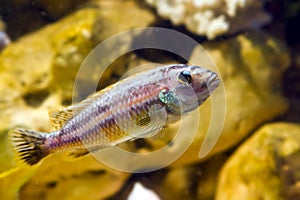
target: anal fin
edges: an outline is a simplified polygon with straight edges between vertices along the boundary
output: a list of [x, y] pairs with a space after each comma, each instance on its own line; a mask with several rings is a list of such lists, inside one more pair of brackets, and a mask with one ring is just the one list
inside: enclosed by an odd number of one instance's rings
[[105, 148], [107, 147], [97, 146], [93, 146], [95, 147], [90, 147], [89, 149], [83, 148], [79, 148], [73, 149], [68, 151], [67, 156], [70, 157], [75, 158], [79, 158], [86, 155], [90, 153], [96, 152]]
[[137, 116], [133, 116], [133, 120], [135, 123], [130, 129], [130, 135], [134, 138], [146, 138], [151, 137], [155, 135], [161, 131], [166, 125], [167, 115], [165, 108], [160, 105], [154, 105], [148, 110], [150, 111], [141, 111]]
[[79, 149], [73, 149], [68, 151], [67, 154], [68, 157], [78, 158], [86, 155], [90, 153], [87, 149], [81, 148]]

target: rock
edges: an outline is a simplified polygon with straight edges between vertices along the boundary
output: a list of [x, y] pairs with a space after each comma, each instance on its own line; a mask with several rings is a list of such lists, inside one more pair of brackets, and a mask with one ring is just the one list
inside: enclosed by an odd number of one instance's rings
[[[280, 82], [282, 78], [282, 74], [289, 65], [290, 60], [288, 52], [284, 44], [280, 41], [267, 34], [260, 32], [253, 32], [246, 35], [241, 35], [231, 39], [216, 43], [208, 43], [202, 44], [211, 58], [216, 64], [223, 80], [225, 88], [226, 100], [226, 116], [224, 125], [219, 139], [216, 145], [210, 153], [211, 155], [229, 148], [235, 145], [243, 139], [254, 129], [264, 122], [270, 120], [284, 112], [287, 108], [287, 102], [282, 95]], [[191, 146], [174, 164], [186, 164], [192, 162], [199, 161], [198, 153], [210, 123], [211, 111], [211, 104], [209, 100], [200, 106], [200, 122], [198, 132]], [[202, 57], [201, 50], [195, 49], [190, 60], [191, 63], [202, 63], [204, 66], [208, 64], [202, 62], [206, 59]], [[217, 118], [220, 116], [213, 116], [212, 117]]]
[[[126, 1], [119, 6], [119, 2], [104, 4], [100, 7], [84, 8], [61, 20], [25, 36], [14, 42], [0, 53], [0, 90], [3, 95], [0, 98], [0, 144], [3, 149], [0, 153], [0, 171], [4, 174], [9, 170], [15, 170], [15, 164], [7, 135], [9, 129], [15, 126], [20, 126], [30, 129], [42, 131], [51, 131], [51, 126], [49, 121], [48, 112], [52, 109], [58, 109], [72, 102], [72, 88], [77, 71], [86, 55], [97, 45], [108, 37], [131, 28], [147, 26], [154, 17], [149, 11], [139, 8], [134, 1]], [[110, 171], [89, 156], [74, 162], [67, 162], [58, 155], [54, 155], [53, 159], [49, 158], [40, 164], [37, 171], [29, 175], [25, 181], [20, 179], [13, 182], [8, 180], [11, 176], [1, 176], [1, 187], [7, 188], [14, 183], [14, 193], [26, 182], [20, 195], [25, 198], [37, 197], [42, 198], [47, 198], [63, 196], [71, 198], [89, 198], [94, 199], [94, 197], [105, 198], [116, 192], [129, 176], [125, 173]], [[120, 73], [126, 69], [126, 62], [130, 61], [124, 56], [123, 60], [111, 65], [110, 70], [102, 77], [104, 82], [110, 80], [114, 73]], [[79, 77], [82, 81], [91, 79], [90, 73], [88, 77]], [[101, 61], [97, 62], [94, 67], [102, 68]], [[139, 16], [138, 20], [132, 20], [133, 15]], [[6, 198], [0, 192], [0, 199]], [[36, 186], [37, 181], [42, 184]], [[50, 175], [44, 176], [45, 172]]]
[[[199, 178], [199, 174], [201, 173], [201, 170], [193, 167], [194, 166], [190, 166], [186, 167], [182, 167], [174, 168], [170, 169], [167, 174], [164, 178], [161, 184], [157, 187], [157, 191], [161, 194], [162, 199], [172, 199], [176, 200], [183, 199], [193, 199], [194, 195], [193, 187], [196, 179]], [[165, 192], [169, 190], [171, 192]], [[155, 185], [155, 183], [152, 184]]]
[[[140, 9], [135, 1], [127, 1], [123, 2], [119, 1], [100, 1], [94, 1], [94, 7], [100, 7], [97, 9], [99, 22], [95, 23], [93, 28], [98, 32], [94, 35], [90, 36], [91, 41], [84, 45], [94, 47], [95, 45], [108, 38], [124, 31], [138, 27], [144, 27], [151, 23], [155, 19], [151, 12], [145, 9]], [[57, 38], [60, 42], [57, 46], [58, 53], [54, 64], [55, 71], [64, 72], [64, 71], [73, 72], [66, 78], [65, 73], [55, 74], [56, 82], [60, 84], [58, 86], [65, 94], [66, 89], [70, 93], [64, 97], [68, 100], [71, 100], [72, 95], [75, 76], [82, 61], [89, 51], [89, 47], [81, 48], [80, 50], [82, 55], [78, 56], [72, 52], [75, 48], [72, 46], [74, 42], [81, 42], [79, 37], [76, 41], [70, 43], [66, 40], [61, 40], [61, 38]], [[106, 86], [113, 83], [112, 77], [125, 73], [127, 66], [132, 60], [127, 58], [129, 56], [123, 56], [122, 58], [118, 59], [108, 68], [104, 71], [98, 90]], [[83, 75], [79, 74], [76, 81], [81, 82], [91, 82], [94, 86], [102, 68], [106, 67], [102, 64], [106, 62], [105, 57], [101, 57], [100, 59], [97, 57], [95, 62], [89, 64], [93, 66], [92, 71], [86, 72]], [[131, 44], [130, 37], [129, 42], [126, 37], [123, 41], [117, 41], [117, 44], [110, 44], [117, 46], [113, 51], [116, 52], [122, 48], [122, 44], [129, 46]], [[83, 91], [89, 91], [89, 85], [85, 86], [85, 88], [79, 88]], [[69, 65], [74, 61], [74, 68], [69, 70]], [[65, 86], [61, 86], [61, 82], [66, 82]], [[72, 34], [72, 32], [70, 31], [62, 34]], [[111, 51], [111, 50], [108, 46], [106, 51]], [[84, 94], [83, 98], [89, 94]], [[134, 17], [136, 16], [141, 16], [138, 18]], [[69, 80], [67, 83], [65, 79]]]
[[129, 174], [113, 170], [104, 166], [97, 160], [90, 156], [86, 156], [76, 160], [66, 160], [64, 152], [62, 152], [48, 158], [44, 160], [44, 161], [36, 172], [21, 190], [19, 195], [21, 199], [41, 199], [46, 197], [48, 199], [85, 199], [89, 200], [98, 199], [104, 199], [109, 197], [120, 190], [124, 183], [128, 179]]
[[[18, 41], [8, 46], [0, 55], [0, 64], [1, 76], [0, 90], [7, 95], [1, 96], [1, 105], [2, 111], [0, 115], [1, 120], [0, 125], [0, 130], [7, 129], [13, 126], [20, 125], [29, 127], [33, 129], [46, 130], [50, 129], [48, 116], [47, 115], [49, 109], [60, 106], [65, 96], [70, 96], [71, 91], [68, 92], [65, 85], [68, 85], [72, 82], [68, 79], [74, 77], [74, 68], [79, 66], [84, 57], [82, 52], [88, 53], [88, 48], [91, 49], [90, 39], [83, 34], [88, 31], [91, 36], [98, 33], [95, 28], [99, 21], [97, 9], [89, 9], [78, 12], [62, 21], [47, 27], [33, 34], [25, 36]], [[59, 79], [60, 72], [55, 70], [61, 70], [57, 66], [57, 56], [62, 60], [69, 59], [71, 63], [65, 81]], [[57, 88], [57, 81], [60, 81], [61, 89], [65, 89], [65, 93], [60, 93]], [[67, 55], [63, 54], [71, 48], [78, 50]], [[75, 62], [73, 58], [78, 58]], [[65, 41], [74, 41], [68, 43]], [[61, 42], [64, 42], [64, 47]]]
[[1, 199], [10, 200], [20, 199], [19, 198], [19, 190], [31, 177], [36, 171], [38, 167], [38, 164], [37, 166], [31, 167], [21, 167], [13, 168], [7, 171], [0, 174], [0, 193]]
[[269, 14], [263, 10], [264, 1], [257, 2], [249, 0], [239, 1], [229, 1], [231, 0], [223, 1], [219, 0], [209, 1], [201, 1], [187, 0], [183, 1], [169, 0], [170, 1], [162, 0], [147, 0], [146, 2], [154, 7], [159, 15], [164, 18], [168, 19], [175, 25], [185, 25], [187, 29], [196, 34], [206, 36], [210, 39], [213, 39], [218, 36], [226, 34], [230, 34], [249, 29], [257, 28], [269, 22], [271, 18]]
[[0, 174], [14, 167], [15, 165], [15, 163], [13, 153], [8, 142], [8, 133], [7, 135], [8, 130], [4, 130], [3, 132], [0, 132], [0, 164], [1, 162], [0, 169]]
[[[48, 110], [52, 108], [58, 107], [66, 102], [72, 101], [73, 86], [76, 73], [86, 55], [90, 52], [92, 48], [108, 37], [128, 28], [147, 25], [152, 19], [149, 12], [138, 12], [137, 7], [135, 13], [146, 20], [125, 20], [127, 14], [128, 18], [132, 17], [132, 9], [136, 6], [132, 0], [120, 6], [111, 2], [106, 8], [104, 5], [99, 9], [83, 9], [57, 23], [50, 25], [35, 33], [25, 36], [5, 49], [0, 56], [0, 64], [1, 76], [0, 90], [7, 95], [0, 96], [2, 111], [0, 117], [4, 119], [0, 123], [0, 130], [6, 129], [6, 127], [11, 127], [17, 124], [41, 130], [49, 130], [48, 117], [44, 112], [36, 114], [40, 116], [35, 123], [27, 122], [31, 117], [26, 120], [17, 116], [25, 109], [27, 114], [36, 112], [34, 110]], [[114, 17], [113, 13], [118, 16], [120, 10], [126, 8], [127, 5], [130, 12], [125, 12], [122, 14], [123, 26], [113, 25], [115, 23], [120, 23], [119, 19]], [[125, 70], [127, 64], [123, 62], [123, 66], [118, 65], [114, 67], [117, 72]], [[102, 77], [104, 82], [108, 80], [115, 71], [111, 69], [109, 73]], [[84, 77], [85, 81], [92, 77]], [[96, 64], [95, 68], [100, 67], [100, 64]], [[44, 102], [50, 101], [49, 104]], [[19, 108], [15, 110], [12, 108]], [[101, 12], [105, 11], [109, 13]]]
[[300, 127], [298, 124], [285, 123], [274, 123], [272, 124], [268, 124], [259, 129], [254, 135], [241, 145], [228, 160], [221, 171], [218, 183], [216, 198], [218, 200], [224, 200], [228, 199], [232, 200], [237, 199], [272, 199], [276, 200], [287, 199], [300, 199], [299, 186], [300, 179], [299, 172], [300, 166], [299, 161], [300, 143], [300, 139], [299, 135]]
[[142, 197], [146, 200], [160, 200], [156, 193], [149, 189], [143, 186], [141, 183], [137, 182], [134, 186], [131, 192], [128, 197], [128, 200], [138, 200]]
[[148, 173], [143, 173], [134, 174], [130, 179], [119, 192], [118, 194], [112, 197], [112, 199], [127, 199], [130, 193], [132, 193], [136, 184], [141, 184], [162, 199], [166, 199], [179, 200], [183, 199], [188, 200], [201, 199], [210, 200], [214, 199], [217, 180], [218, 175], [220, 169], [228, 157], [224, 155], [218, 155], [203, 163], [176, 167], [155, 171]]
[[[0, 106], [2, 110], [0, 114], [1, 146], [6, 147], [5, 151], [1, 151], [0, 155], [1, 161], [1, 171], [10, 169], [14, 170], [14, 158], [7, 139], [7, 133], [10, 128], [14, 126], [23, 126], [31, 129], [49, 131], [50, 125], [48, 115], [49, 109], [62, 105], [62, 95], [54, 88], [52, 73], [55, 74], [57, 72], [51, 70], [54, 58], [57, 52], [54, 47], [60, 41], [52, 39], [58, 34], [68, 30], [74, 30], [73, 27], [77, 27], [77, 32], [72, 31], [73, 35], [66, 34], [64, 39], [75, 37], [77, 33], [79, 38], [83, 27], [78, 27], [78, 24], [91, 24], [84, 27], [87, 31], [95, 32], [93, 24], [98, 22], [97, 11], [93, 9], [81, 11], [74, 14], [75, 21], [72, 15], [62, 23], [57, 23], [47, 27], [35, 33], [26, 36], [8, 46], [0, 55], [0, 79], [2, 80], [0, 84], [0, 91], [6, 94], [0, 97]], [[4, 176], [2, 180], [6, 189], [11, 181], [7, 180], [12, 176]], [[26, 182], [23, 179], [15, 180], [14, 185], [20, 187]], [[88, 37], [86, 40], [81, 40], [82, 43], [77, 43], [73, 46], [79, 47], [88, 41]], [[80, 15], [85, 17], [79, 17], [79, 19], [75, 17]], [[22, 176], [19, 172], [15, 176]], [[15, 192], [19, 189], [15, 187]], [[1, 194], [0, 198], [4, 198]]]
[[[112, 197], [112, 199], [126, 199], [130, 196], [133, 191], [135, 186], [137, 183], [142, 185], [146, 188], [152, 192], [161, 199], [172, 199], [176, 200], [183, 199], [189, 200], [191, 199], [195, 199], [196, 191], [195, 192], [197, 182], [201, 176], [201, 168], [198, 166], [182, 166], [180, 167], [175, 167], [171, 169], [154, 171], [154, 172], [139, 174], [133, 174], [132, 178], [128, 182], [117, 195]], [[145, 196], [146, 194], [142, 195]]]
[[201, 200], [203, 199], [208, 200], [213, 200], [215, 199], [216, 187], [220, 170], [226, 161], [228, 156], [220, 154], [218, 154], [207, 161], [203, 163], [199, 164], [198, 168], [202, 169], [199, 171], [202, 173], [196, 173], [197, 177], [197, 181], [195, 185], [197, 186], [196, 199]]
[[153, 182], [154, 189], [161, 195], [162, 199], [171, 199], [175, 200], [186, 199], [201, 199], [210, 200], [214, 199], [215, 193], [215, 187], [217, 183], [217, 179], [219, 171], [226, 159], [226, 156], [218, 155], [211, 159], [206, 162], [200, 164], [177, 167], [172, 167], [162, 179], [163, 179], [161, 183], [157, 182]]

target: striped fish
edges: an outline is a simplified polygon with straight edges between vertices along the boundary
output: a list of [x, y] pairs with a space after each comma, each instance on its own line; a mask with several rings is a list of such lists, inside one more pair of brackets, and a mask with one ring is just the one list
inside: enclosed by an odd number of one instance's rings
[[34, 165], [47, 156], [53, 153], [64, 150], [68, 150], [72, 156], [79, 157], [87, 154], [91, 152], [114, 146], [120, 143], [138, 138], [150, 137], [161, 131], [165, 127], [180, 120], [182, 115], [185, 115], [197, 108], [200, 105], [209, 97], [211, 92], [219, 85], [219, 80], [216, 73], [201, 67], [182, 64], [173, 64], [159, 67], [134, 75], [116, 83], [90, 96], [86, 99], [78, 104], [66, 108], [62, 110], [54, 111], [49, 113], [51, 122], [56, 130], [49, 133], [17, 128], [10, 131], [10, 137], [13, 147], [19, 158], [29, 165]]

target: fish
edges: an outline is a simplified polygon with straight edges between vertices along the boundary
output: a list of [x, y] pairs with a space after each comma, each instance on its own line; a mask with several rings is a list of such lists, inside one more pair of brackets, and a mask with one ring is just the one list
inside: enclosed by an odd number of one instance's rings
[[201, 105], [219, 85], [219, 79], [217, 73], [202, 67], [184, 64], [172, 64], [157, 67], [128, 77], [93, 94], [77, 104], [62, 109], [49, 112], [50, 121], [55, 130], [51, 132], [41, 132], [17, 127], [8, 132], [12, 147], [15, 151], [17, 157], [22, 161], [28, 165], [35, 165], [48, 156], [59, 151], [68, 151], [70, 156], [76, 157], [80, 157], [92, 152], [100, 151], [106, 148], [112, 147], [124, 142], [134, 140], [138, 138], [144, 138], [151, 137], [162, 131], [166, 127], [181, 120], [182, 116], [186, 116]]

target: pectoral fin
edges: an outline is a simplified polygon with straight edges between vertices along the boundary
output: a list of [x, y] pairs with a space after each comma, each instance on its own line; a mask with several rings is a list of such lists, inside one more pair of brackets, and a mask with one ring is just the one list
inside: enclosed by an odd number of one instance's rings
[[144, 138], [151, 137], [159, 132], [166, 126], [167, 114], [165, 109], [159, 105], [153, 105], [150, 110], [146, 113], [141, 112], [138, 117], [134, 119], [135, 123], [135, 125], [131, 128], [130, 135], [134, 138]]

